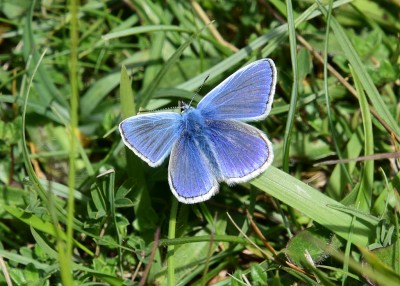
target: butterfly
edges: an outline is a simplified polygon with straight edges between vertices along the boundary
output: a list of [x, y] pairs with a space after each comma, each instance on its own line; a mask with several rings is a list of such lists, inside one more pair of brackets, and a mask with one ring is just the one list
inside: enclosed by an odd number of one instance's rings
[[218, 192], [220, 181], [231, 185], [244, 182], [254, 178], [265, 171], [271, 164], [273, 160], [273, 150], [271, 142], [263, 132], [244, 122], [264, 120], [271, 110], [277, 77], [276, 69], [274, 63], [271, 59], [263, 59], [254, 62], [238, 70], [213, 89], [198, 103], [197, 108], [184, 104], [181, 113], [165, 111], [161, 112], [142, 114], [127, 118], [120, 123], [119, 130], [124, 144], [138, 156], [152, 167], [158, 167], [170, 153], [168, 172], [168, 180], [172, 192], [180, 202], [190, 204], [206, 201]]

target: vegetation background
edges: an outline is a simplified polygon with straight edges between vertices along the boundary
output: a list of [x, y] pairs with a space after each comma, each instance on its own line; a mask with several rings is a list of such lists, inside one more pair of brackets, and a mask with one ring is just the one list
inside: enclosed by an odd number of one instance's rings
[[[283, 1], [279, 0], [189, 1], [112, 0], [60, 1], [1, 0], [0, 6], [0, 285], [295, 285], [400, 285], [399, 204], [400, 175], [399, 148], [400, 40], [400, 2], [396, 0]], [[272, 112], [266, 120], [255, 124], [273, 140], [275, 155], [274, 164], [262, 175], [249, 183], [232, 187], [222, 185], [220, 193], [207, 202], [194, 205], [179, 205], [168, 188], [166, 163], [154, 170], [125, 149], [117, 130], [118, 123], [125, 117], [135, 115], [140, 107], [149, 110], [175, 106], [179, 100], [189, 100], [209, 75], [199, 94], [204, 95], [230, 74], [247, 63], [265, 57], [274, 59], [278, 72], [278, 83]]]

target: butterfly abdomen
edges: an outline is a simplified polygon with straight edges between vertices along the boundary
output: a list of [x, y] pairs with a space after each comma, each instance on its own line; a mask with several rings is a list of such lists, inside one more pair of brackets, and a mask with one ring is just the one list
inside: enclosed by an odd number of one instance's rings
[[182, 114], [183, 133], [192, 139], [201, 151], [202, 154], [213, 170], [214, 173], [219, 180], [220, 176], [220, 172], [216, 158], [209, 141], [209, 128], [205, 119], [199, 110], [194, 108], [190, 108]]

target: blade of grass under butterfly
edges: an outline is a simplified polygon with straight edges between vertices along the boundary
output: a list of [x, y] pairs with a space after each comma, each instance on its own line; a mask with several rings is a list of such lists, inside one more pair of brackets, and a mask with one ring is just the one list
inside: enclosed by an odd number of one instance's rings
[[368, 220], [359, 218], [352, 223], [353, 215], [349, 212], [341, 211], [345, 206], [325, 195], [319, 191], [276, 168], [271, 166], [262, 175], [251, 181], [251, 184], [304, 214], [343, 238], [347, 239], [350, 228], [351, 226], [354, 233], [351, 238], [352, 242], [357, 245], [365, 246], [374, 235], [376, 226], [378, 225], [379, 219], [371, 216]]

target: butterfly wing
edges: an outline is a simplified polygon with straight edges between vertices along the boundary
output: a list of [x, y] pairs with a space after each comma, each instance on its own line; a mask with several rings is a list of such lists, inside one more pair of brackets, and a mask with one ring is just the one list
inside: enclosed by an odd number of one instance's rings
[[172, 192], [179, 201], [185, 203], [197, 203], [207, 200], [212, 196], [218, 192], [219, 185], [213, 173], [209, 163], [193, 138], [185, 130], [172, 148], [169, 165], [169, 182]]
[[220, 170], [221, 179], [229, 184], [239, 183], [247, 181], [257, 176], [266, 170], [271, 164], [273, 160], [273, 151], [271, 143], [264, 133], [254, 127], [240, 121], [226, 120], [209, 120], [208, 123], [209, 128], [208, 139], [212, 147]]
[[254, 62], [242, 68], [230, 76], [207, 94], [199, 103], [197, 108], [201, 110], [203, 115], [208, 118], [217, 119], [233, 119], [245, 121], [251, 121], [264, 119], [269, 114], [272, 105], [276, 82], [276, 69], [274, 63], [271, 59], [262, 59]]
[[160, 112], [160, 113], [137, 115], [126, 119], [120, 123], [119, 128], [123, 141], [127, 147], [133, 151], [136, 155], [153, 167], [159, 166], [169, 154], [175, 141], [178, 139], [181, 133], [181, 116], [179, 113], [167, 112]]

